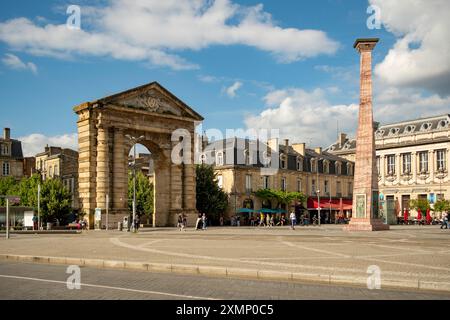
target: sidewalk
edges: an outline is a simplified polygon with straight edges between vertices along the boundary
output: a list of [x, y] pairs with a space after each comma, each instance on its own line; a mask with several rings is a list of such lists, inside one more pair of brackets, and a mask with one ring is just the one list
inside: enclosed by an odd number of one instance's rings
[[[138, 269], [142, 270], [206, 274], [218, 276], [297, 281], [310, 281], [339, 284], [367, 285], [369, 266], [376, 266], [381, 271], [381, 286], [450, 291], [450, 245], [448, 241], [450, 233], [435, 226], [394, 226], [391, 231], [368, 233], [348, 233], [341, 230], [342, 226], [327, 226], [318, 227], [299, 227], [293, 231], [285, 227], [271, 229], [238, 227], [210, 228], [206, 231], [195, 231], [191, 229], [183, 233], [173, 228], [144, 229], [138, 234], [115, 231], [88, 231], [78, 235], [13, 235], [10, 240], [0, 240], [0, 255], [4, 258], [15, 259], [17, 255], [28, 256], [19, 259], [30, 261], [52, 263], [77, 264], [89, 266]], [[47, 257], [33, 259], [32, 256]]]

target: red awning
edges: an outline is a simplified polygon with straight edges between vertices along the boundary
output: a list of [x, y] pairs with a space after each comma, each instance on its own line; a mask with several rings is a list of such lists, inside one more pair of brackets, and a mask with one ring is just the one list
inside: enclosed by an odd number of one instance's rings
[[[326, 198], [322, 199], [321, 197], [320, 202], [320, 209], [324, 209], [341, 210], [340, 199], [331, 199], [331, 203], [329, 198]], [[310, 209], [317, 209], [318, 207], [318, 203], [317, 198], [315, 198], [309, 197], [307, 201], [307, 208]], [[352, 200], [350, 199], [342, 199], [342, 210], [352, 210]]]

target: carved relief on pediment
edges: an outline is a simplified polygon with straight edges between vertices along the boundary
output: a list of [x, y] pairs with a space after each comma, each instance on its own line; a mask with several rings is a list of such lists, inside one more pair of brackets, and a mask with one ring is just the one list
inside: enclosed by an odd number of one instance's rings
[[185, 112], [171, 101], [165, 97], [160, 93], [153, 89], [150, 89], [135, 96], [123, 99], [114, 103], [119, 105], [124, 106], [131, 108], [135, 108], [157, 113], [164, 114], [174, 115], [179, 116], [184, 116]]

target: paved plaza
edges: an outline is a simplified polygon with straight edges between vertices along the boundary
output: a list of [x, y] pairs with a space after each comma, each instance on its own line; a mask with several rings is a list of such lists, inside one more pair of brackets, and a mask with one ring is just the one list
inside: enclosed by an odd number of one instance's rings
[[19, 235], [13, 234], [10, 240], [0, 239], [0, 255], [24, 255], [113, 260], [182, 265], [224, 267], [263, 272], [287, 272], [325, 276], [343, 277], [349, 279], [360, 279], [363, 284], [368, 276], [367, 270], [371, 266], [377, 266], [381, 272], [381, 284], [414, 281], [439, 283], [441, 291], [450, 291], [450, 232], [437, 226], [393, 226], [390, 231], [376, 232], [357, 232], [351, 233], [343, 231], [342, 226], [326, 225], [319, 227], [297, 227], [295, 231], [285, 227], [267, 229], [263, 228], [235, 227], [211, 228], [205, 231], [196, 231], [192, 229], [182, 232], [174, 228], [143, 229], [138, 234], [116, 231], [86, 231], [77, 235]]

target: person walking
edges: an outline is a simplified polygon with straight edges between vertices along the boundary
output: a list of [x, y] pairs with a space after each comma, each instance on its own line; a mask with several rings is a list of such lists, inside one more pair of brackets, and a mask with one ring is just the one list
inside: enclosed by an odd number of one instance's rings
[[207, 220], [206, 215], [207, 214], [203, 213], [202, 218], [202, 229], [205, 230], [207, 229]]
[[261, 227], [261, 226], [265, 226], [265, 222], [264, 224], [265, 219], [264, 215], [261, 211], [260, 216], [260, 218], [258, 226]]
[[200, 230], [201, 228], [200, 229], [200, 224], [202, 221], [202, 214], [199, 214], [196, 222], [196, 229], [194, 230]]
[[33, 230], [38, 230], [38, 218], [36, 214], [34, 214], [32, 218], [33, 226]]
[[444, 213], [442, 219], [441, 227], [440, 227], [442, 230], [445, 225], [445, 229], [448, 229], [448, 213]]
[[296, 215], [294, 211], [291, 211], [290, 215], [291, 225], [291, 229], [294, 230], [295, 230], [296, 220]]
[[271, 219], [270, 214], [267, 214], [266, 219], [266, 227], [269, 228], [271, 227], [270, 222]]
[[185, 231], [186, 231], [187, 223], [187, 218], [185, 214], [183, 212], [182, 217], [182, 230]]
[[273, 227], [274, 227], [274, 216], [272, 215], [270, 219], [270, 226]]
[[179, 213], [177, 222], [177, 226], [180, 232], [181, 230], [182, 232], [183, 226], [183, 218], [181, 213], [180, 215]]

